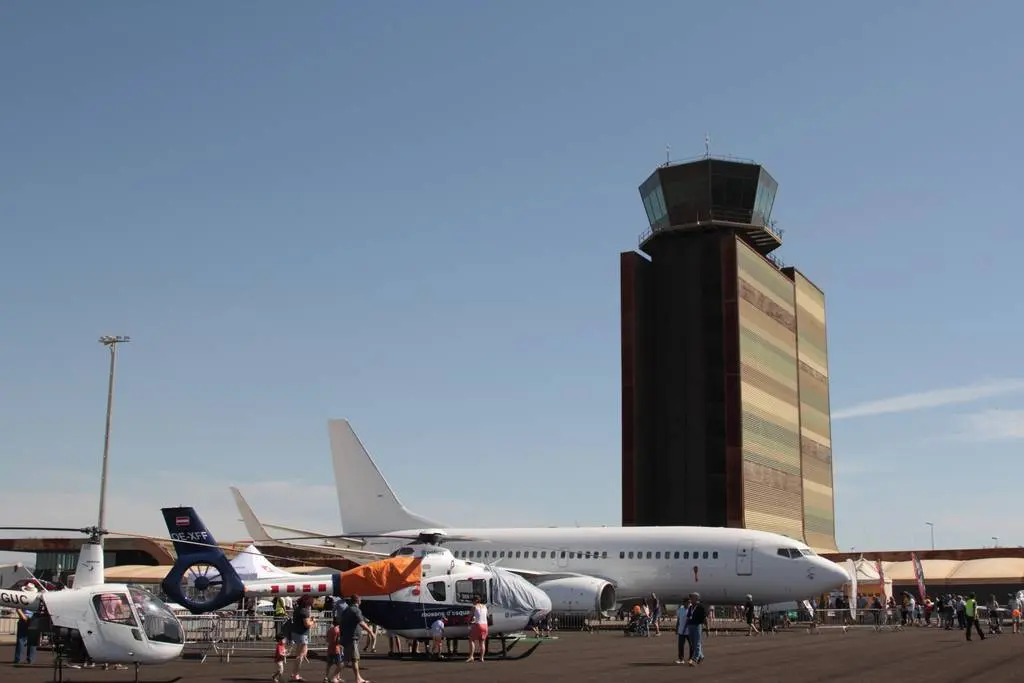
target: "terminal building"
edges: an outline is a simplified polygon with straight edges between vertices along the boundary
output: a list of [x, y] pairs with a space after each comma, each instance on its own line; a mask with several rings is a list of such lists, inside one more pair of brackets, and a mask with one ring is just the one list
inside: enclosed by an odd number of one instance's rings
[[771, 253], [782, 245], [781, 234], [772, 228], [771, 213], [778, 185], [765, 168], [753, 162], [706, 157], [695, 161], [659, 166], [639, 187], [649, 224], [640, 239], [640, 250], [620, 254], [622, 387], [622, 524], [726, 526], [778, 532], [825, 551], [836, 551], [825, 304], [824, 292], [795, 267], [781, 267]]

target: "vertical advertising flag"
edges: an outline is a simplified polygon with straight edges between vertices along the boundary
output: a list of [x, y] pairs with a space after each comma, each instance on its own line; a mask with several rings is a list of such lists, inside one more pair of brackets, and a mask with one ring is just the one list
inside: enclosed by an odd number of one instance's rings
[[882, 562], [880, 559], [876, 559], [875, 563], [877, 572], [879, 576], [881, 598], [883, 606], [887, 606], [888, 594], [885, 588], [885, 577]]
[[916, 579], [921, 601], [923, 602], [926, 594], [925, 583], [922, 564], [916, 553], [911, 553], [911, 558], [913, 565]]

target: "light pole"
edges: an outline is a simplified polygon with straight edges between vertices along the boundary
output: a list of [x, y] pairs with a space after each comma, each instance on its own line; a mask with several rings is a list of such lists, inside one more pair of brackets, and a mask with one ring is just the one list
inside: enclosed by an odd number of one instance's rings
[[996, 548], [1000, 547], [998, 545], [999, 541], [999, 537], [995, 536], [991, 537], [991, 538], [994, 542], [994, 547]]
[[935, 551], [934, 528], [934, 523], [930, 522], [925, 522], [926, 525], [930, 527], [931, 541], [931, 550]]
[[[99, 339], [100, 343], [107, 347], [110, 352], [110, 361], [108, 383], [104, 444], [103, 452], [98, 527], [101, 531], [105, 529], [106, 502], [106, 494], [108, 478], [108, 464], [112, 411], [117, 348], [118, 344], [130, 342], [130, 337], [117, 335], [118, 336], [106, 335]], [[103, 536], [100, 536], [99, 543], [103, 545]]]

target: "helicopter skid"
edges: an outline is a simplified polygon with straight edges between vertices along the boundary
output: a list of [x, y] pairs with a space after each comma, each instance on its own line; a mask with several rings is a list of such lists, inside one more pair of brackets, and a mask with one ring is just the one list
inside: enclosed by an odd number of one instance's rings
[[[532, 655], [547, 639], [536, 640], [522, 636], [502, 639], [497, 637], [490, 640], [490, 642], [498, 641], [502, 649], [496, 653], [487, 652], [488, 660], [515, 661], [524, 659]], [[448, 662], [465, 662], [466, 654], [458, 653], [456, 654], [446, 654], [441, 661]], [[407, 654], [403, 653], [396, 655], [371, 655], [371, 657], [383, 659], [387, 658], [398, 659], [422, 659], [422, 656], [411, 657]], [[521, 642], [527, 642], [531, 643], [530, 647], [513, 657], [510, 653]], [[364, 654], [362, 658], [368, 658]]]

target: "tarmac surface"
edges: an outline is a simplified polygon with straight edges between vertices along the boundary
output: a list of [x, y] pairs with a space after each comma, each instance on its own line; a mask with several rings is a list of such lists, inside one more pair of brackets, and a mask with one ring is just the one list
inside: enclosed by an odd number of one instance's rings
[[[372, 683], [387, 681], [423, 681], [481, 683], [520, 683], [525, 680], [585, 681], [655, 683], [695, 678], [726, 683], [730, 681], [796, 683], [889, 682], [966, 683], [980, 678], [998, 681], [1024, 680], [1021, 655], [1024, 650], [1024, 636], [1006, 633], [966, 643], [963, 632], [913, 627], [901, 632], [823, 630], [819, 635], [795, 629], [772, 636], [750, 637], [736, 635], [712, 637], [705, 640], [706, 661], [695, 667], [674, 664], [676, 641], [673, 633], [647, 638], [626, 637], [616, 632], [566, 633], [542, 645], [531, 657], [517, 661], [492, 660], [470, 663], [461, 658], [443, 662], [395, 660], [367, 654], [362, 661], [363, 675]], [[151, 683], [178, 680], [199, 683], [231, 683], [269, 681], [274, 669], [270, 658], [264, 655], [236, 655], [226, 664], [211, 656], [205, 663], [189, 660], [143, 669], [140, 681]], [[41, 683], [53, 681], [50, 654], [42, 651], [33, 667], [0, 664], [0, 680], [4, 683]], [[73, 683], [133, 681], [134, 671], [66, 670], [64, 680]], [[302, 668], [305, 680], [317, 683], [323, 680], [323, 659], [314, 658]], [[13, 647], [0, 647], [0, 663], [13, 660]], [[346, 668], [343, 680], [353, 683], [352, 671]], [[520, 643], [511, 654], [525, 646]]]

